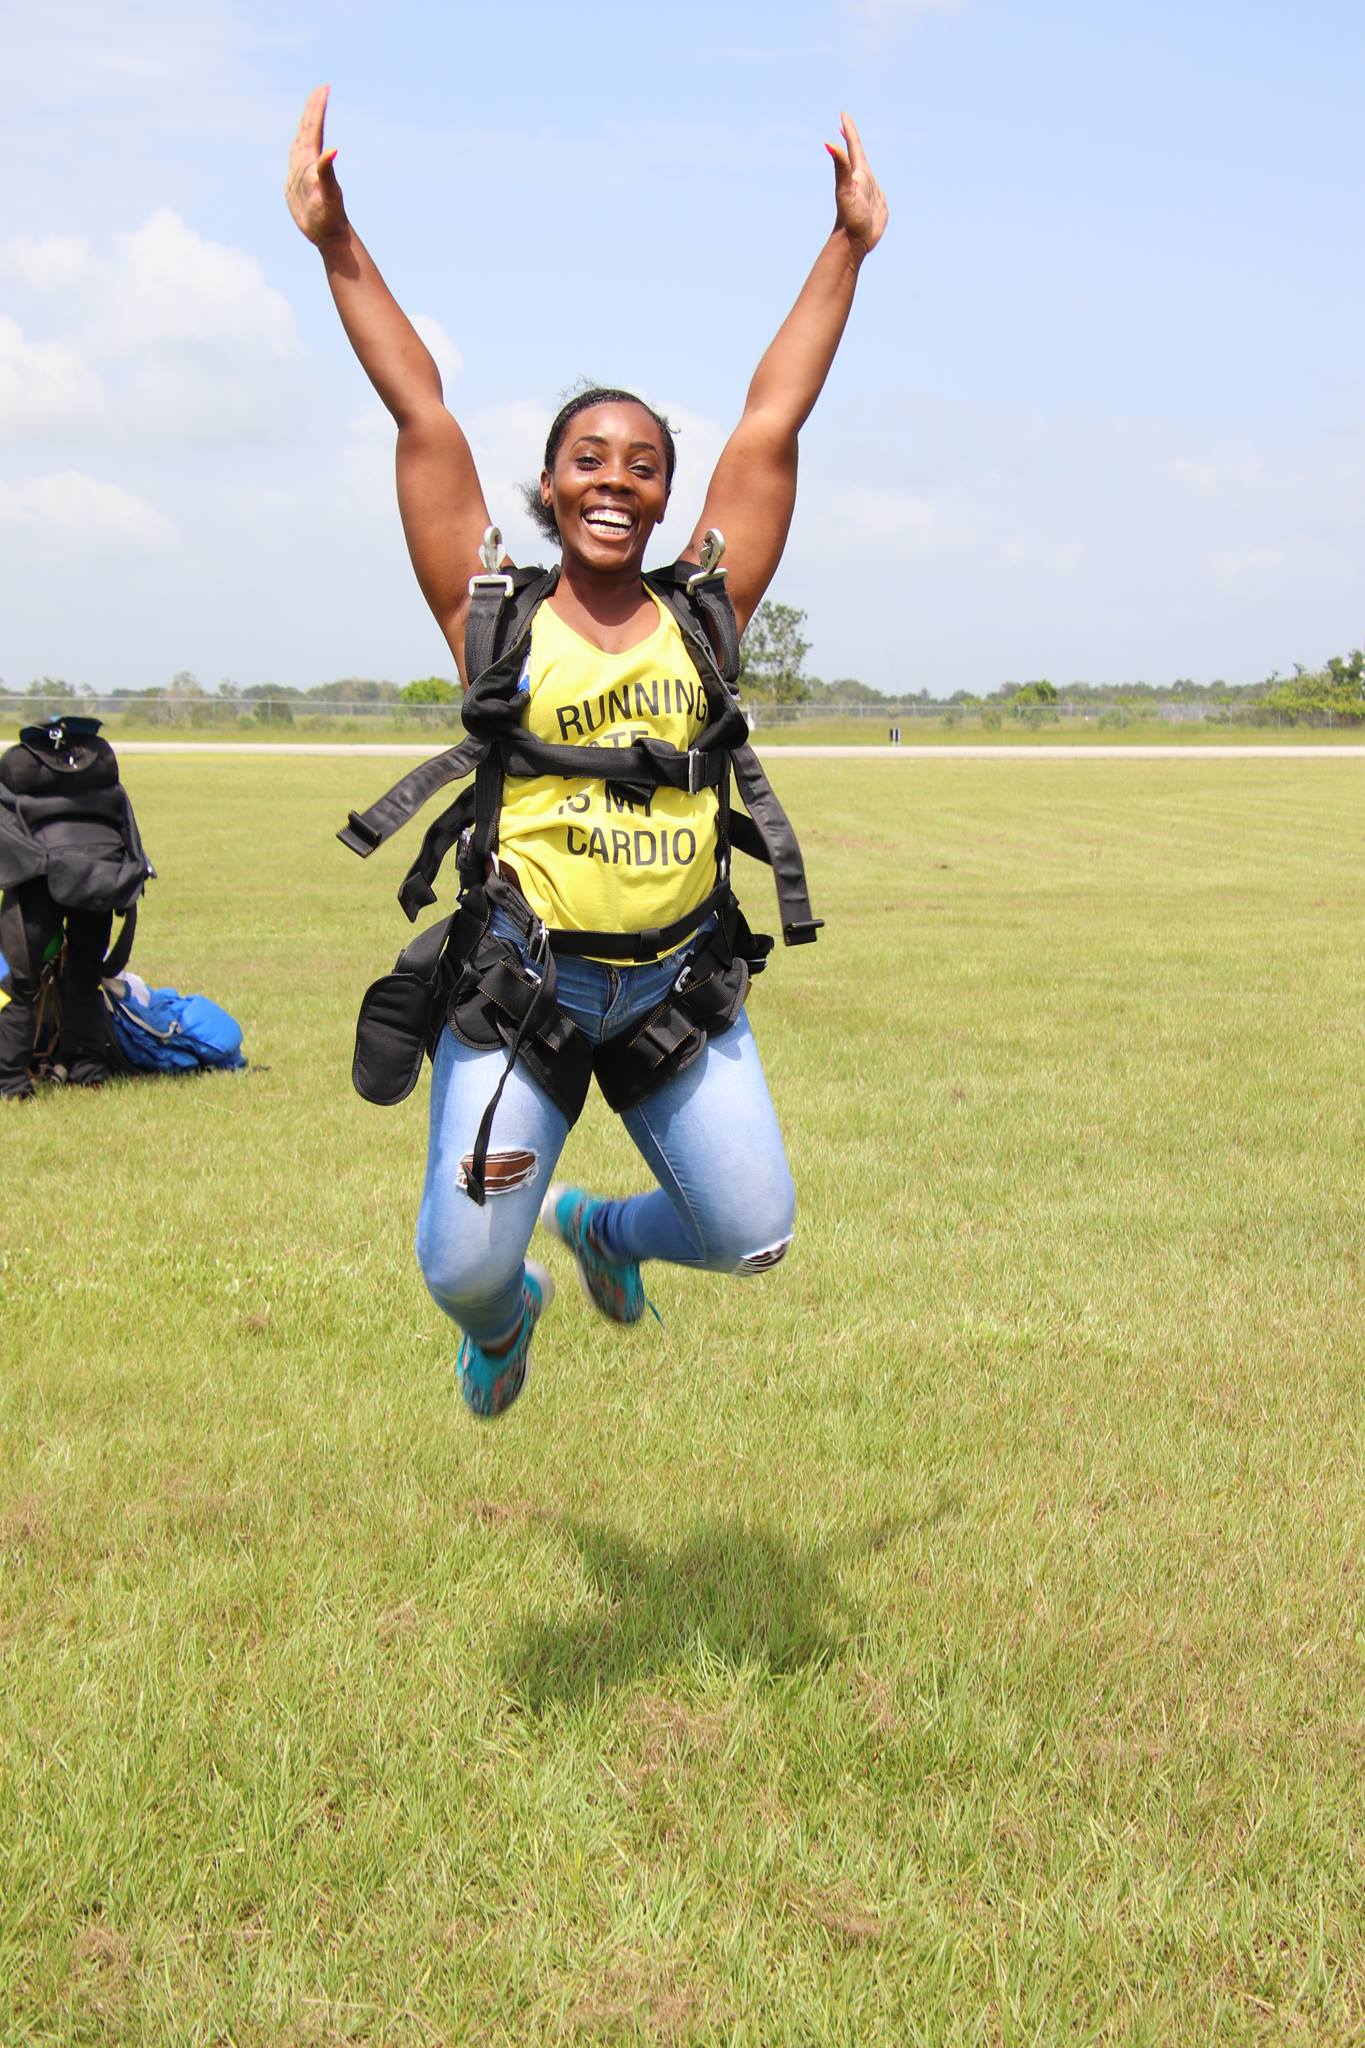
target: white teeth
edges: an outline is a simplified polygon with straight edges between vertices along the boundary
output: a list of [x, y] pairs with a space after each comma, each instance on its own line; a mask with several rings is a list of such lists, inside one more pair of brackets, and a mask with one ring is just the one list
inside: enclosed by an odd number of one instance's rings
[[602, 526], [621, 531], [629, 530], [632, 522], [628, 514], [598, 508], [584, 513], [585, 523]]

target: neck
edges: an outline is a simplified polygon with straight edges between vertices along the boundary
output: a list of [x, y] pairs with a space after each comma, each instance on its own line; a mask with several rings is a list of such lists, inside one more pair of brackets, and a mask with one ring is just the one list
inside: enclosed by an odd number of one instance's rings
[[556, 595], [570, 603], [577, 610], [606, 626], [625, 624], [639, 611], [644, 594], [639, 560], [623, 565], [620, 569], [605, 571], [590, 568], [567, 555], [562, 561]]

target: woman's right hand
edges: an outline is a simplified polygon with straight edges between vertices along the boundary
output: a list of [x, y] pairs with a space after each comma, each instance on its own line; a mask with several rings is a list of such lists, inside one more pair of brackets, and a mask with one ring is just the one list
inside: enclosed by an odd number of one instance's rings
[[291, 151], [285, 193], [291, 215], [302, 232], [316, 246], [341, 233], [347, 224], [344, 202], [334, 169], [335, 150], [323, 151], [323, 133], [329, 86], [315, 88], [305, 105]]

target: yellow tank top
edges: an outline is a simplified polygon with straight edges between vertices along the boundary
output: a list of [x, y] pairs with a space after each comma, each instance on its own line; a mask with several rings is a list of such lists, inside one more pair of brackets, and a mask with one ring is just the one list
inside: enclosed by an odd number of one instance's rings
[[[717, 794], [658, 788], [633, 801], [597, 778], [542, 777], [506, 779], [499, 828], [499, 859], [513, 868], [531, 908], [551, 929], [635, 932], [670, 923], [698, 907], [715, 885]], [[662, 739], [686, 751], [709, 720], [704, 689], [672, 614], [654, 597], [659, 621], [647, 640], [620, 654], [605, 653], [586, 640], [543, 603], [533, 619], [530, 649], [520, 685], [526, 730], [545, 741], [602, 748], [629, 747], [638, 736]]]

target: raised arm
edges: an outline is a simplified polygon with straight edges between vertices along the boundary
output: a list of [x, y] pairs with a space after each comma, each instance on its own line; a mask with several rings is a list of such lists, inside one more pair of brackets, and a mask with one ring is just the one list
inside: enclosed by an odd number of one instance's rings
[[844, 146], [826, 145], [834, 164], [836, 222], [794, 305], [759, 364], [749, 388], [742, 417], [726, 445], [710, 483], [703, 513], [686, 554], [697, 560], [705, 529], [717, 526], [726, 537], [729, 587], [741, 632], [763, 596], [781, 559], [795, 502], [799, 432], [817, 400], [844, 331], [862, 261], [880, 239], [888, 217], [887, 205], [869, 167], [853, 120], [840, 117]]
[[470, 575], [479, 568], [478, 550], [489, 514], [466, 436], [444, 403], [440, 376], [434, 360], [390, 291], [348, 219], [334, 167], [335, 150], [324, 150], [323, 136], [328, 87], [322, 86], [309, 95], [291, 153], [285, 196], [295, 223], [320, 252], [337, 311], [356, 355], [397, 426], [396, 476], [399, 507], [409, 551], [420, 586], [463, 674], [463, 644]]

